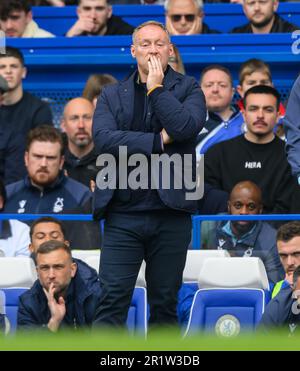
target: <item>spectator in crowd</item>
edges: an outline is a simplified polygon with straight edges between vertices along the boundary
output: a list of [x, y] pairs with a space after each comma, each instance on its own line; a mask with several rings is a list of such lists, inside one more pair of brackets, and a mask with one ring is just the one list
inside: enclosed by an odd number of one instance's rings
[[179, 51], [177, 47], [173, 43], [173, 52], [171, 56], [169, 58], [169, 63], [168, 63], [175, 71], [185, 75], [185, 70], [183, 62]]
[[[236, 89], [239, 94], [241, 98], [237, 103], [241, 111], [244, 109], [243, 102], [243, 98], [246, 91], [253, 86], [260, 85], [265, 85], [274, 86], [272, 81], [272, 77], [271, 73], [270, 66], [262, 60], [253, 58], [248, 60], [241, 64], [239, 71], [239, 84]], [[280, 104], [279, 110], [280, 114], [280, 118], [275, 128], [276, 135], [278, 135], [281, 139], [285, 139], [284, 135], [283, 124], [283, 120], [282, 120], [285, 115], [285, 107], [281, 102]]]
[[288, 101], [285, 118], [284, 119], [284, 128], [287, 140], [286, 145], [286, 149], [288, 157], [288, 160], [291, 166], [293, 174], [297, 177], [299, 186], [300, 184], [300, 120], [299, 122], [300, 114], [300, 76], [299, 76], [292, 87]]
[[62, 7], [68, 5], [76, 5], [78, 4], [78, 0], [29, 0], [31, 5], [34, 6], [51, 6]]
[[14, 135], [18, 134], [23, 135], [19, 146], [23, 146], [29, 130], [43, 124], [52, 125], [52, 114], [49, 105], [27, 92], [23, 90], [22, 80], [26, 77], [27, 70], [24, 66], [24, 60], [23, 55], [19, 49], [7, 46], [4, 54], [0, 54], [0, 75], [7, 81], [9, 89], [3, 95], [3, 99], [0, 111], [0, 127], [8, 123], [10, 125]]
[[[148, 296], [150, 308], [150, 324], [175, 324], [177, 320], [176, 312], [177, 292], [181, 284], [182, 274], [184, 268], [187, 248], [190, 241], [191, 223], [190, 213], [196, 212], [198, 202], [186, 200], [186, 188], [174, 189], [173, 182], [170, 189], [163, 188], [157, 176], [158, 189], [151, 189], [150, 178], [145, 187], [136, 189], [129, 184], [127, 189], [102, 189], [96, 187], [94, 205], [94, 217], [101, 218], [105, 213], [104, 245], [101, 251], [100, 272], [100, 280], [103, 294], [96, 324], [118, 326], [124, 324], [138, 272], [143, 259], [146, 263], [146, 276]], [[168, 66], [168, 60], [172, 52], [172, 47], [168, 33], [163, 24], [155, 21], [148, 21], [135, 28], [131, 50], [132, 56], [137, 59], [137, 69], [124, 81], [104, 88], [98, 101], [93, 123], [93, 136], [96, 150], [99, 154], [104, 153], [112, 155], [118, 160], [119, 146], [127, 146], [128, 155], [141, 154], [149, 158], [151, 154], [175, 154], [181, 158], [187, 153], [191, 154], [191, 169], [196, 169], [195, 152], [195, 138], [205, 120], [206, 112], [204, 97], [195, 79], [178, 73]], [[132, 173], [137, 167], [126, 167]], [[172, 166], [170, 177], [175, 179]], [[127, 184], [128, 179], [123, 177]]]
[[240, 181], [245, 180], [250, 180], [257, 184], [262, 190], [263, 198], [264, 212], [269, 213], [289, 213], [291, 206], [291, 199], [295, 189], [295, 182], [291, 174], [291, 170], [286, 157], [284, 142], [275, 135], [273, 130], [279, 116], [279, 111], [280, 96], [276, 89], [270, 86], [261, 85], [252, 87], [245, 93], [244, 102], [245, 109], [243, 114], [247, 129], [246, 133], [229, 140], [224, 141], [213, 146], [206, 152], [204, 161], [205, 165], [205, 181], [220, 189], [230, 192], [234, 185]]
[[172, 35], [189, 35], [198, 34], [221, 33], [215, 30], [211, 30], [203, 21], [204, 17], [203, 6], [203, 0], [165, 0], [164, 7], [165, 7], [166, 25], [168, 32]]
[[54, 35], [47, 31], [40, 28], [37, 23], [33, 20], [33, 16], [30, 5], [28, 0], [1, 0], [0, 5], [0, 29], [5, 33], [6, 37], [36, 38], [45, 38], [54, 37]]
[[300, 264], [300, 221], [293, 221], [282, 225], [278, 230], [277, 235], [277, 247], [279, 256], [283, 267], [285, 272], [285, 279], [278, 282], [275, 285], [272, 292], [272, 299], [278, 294], [280, 290], [293, 284], [293, 274], [295, 270]]
[[163, 5], [165, 1], [166, 0], [111, 0], [111, 4], [117, 5], [126, 4], [130, 5], [134, 4], [151, 5]]
[[[210, 249], [227, 249], [232, 256], [256, 257], [260, 257], [264, 264], [266, 269], [269, 281], [275, 284], [280, 279], [284, 276], [284, 274], [277, 250], [276, 243], [276, 231], [269, 223], [261, 221], [226, 221], [218, 224], [211, 237], [208, 247]], [[233, 215], [252, 215], [261, 214], [263, 209], [262, 200], [262, 196], [260, 188], [252, 182], [248, 181], [242, 181], [234, 186], [230, 194], [228, 204], [228, 214]]]
[[[238, 92], [242, 99], [238, 101], [238, 105], [241, 110], [245, 109], [243, 108], [243, 98], [246, 91], [250, 88], [257, 85], [264, 85], [273, 86], [272, 76], [270, 66], [262, 60], [253, 58], [248, 60], [241, 64], [239, 71], [239, 84], [236, 88], [237, 92]], [[285, 114], [285, 108], [281, 102], [280, 104], [280, 115], [283, 117]]]
[[61, 124], [62, 130], [66, 133], [68, 142], [67, 148], [65, 152], [65, 157], [64, 168], [67, 172], [67, 175], [73, 179], [84, 184], [89, 188], [91, 180], [95, 181], [97, 173], [96, 161], [97, 155], [94, 149], [91, 130], [92, 128], [92, 119], [94, 111], [94, 106], [89, 100], [80, 97], [70, 100], [65, 107]]
[[[0, 125], [0, 180], [7, 184], [14, 182], [22, 178], [25, 174], [25, 170], [23, 158], [24, 150], [21, 145], [22, 141], [22, 136], [18, 133], [13, 133], [11, 126], [9, 122], [5, 122]], [[3, 94], [7, 92], [9, 89], [7, 81], [0, 75], [0, 112], [1, 110], [1, 104], [3, 100]]]
[[276, 12], [279, 4], [279, 0], [243, 0], [243, 9], [246, 16], [249, 21], [247, 24], [233, 28], [231, 32], [234, 33], [253, 33], [257, 34], [280, 33], [289, 33], [294, 31], [298, 29], [298, 27], [288, 22], [279, 16]]
[[[29, 256], [30, 253], [28, 248], [29, 244], [29, 228], [26, 224], [14, 219], [9, 220], [0, 220], [0, 257]], [[2, 181], [0, 179], [0, 212], [2, 212], [6, 202], [6, 192], [5, 187]]]
[[293, 271], [293, 280], [292, 285], [285, 288], [280, 291], [276, 297], [269, 302], [263, 314], [259, 327], [264, 330], [267, 331], [274, 329], [279, 328], [287, 329], [290, 334], [294, 333], [300, 321], [300, 265]]
[[28, 174], [26, 178], [17, 182], [7, 186], [7, 201], [5, 207], [4, 212], [9, 213], [66, 213], [78, 210], [83, 210], [84, 206], [91, 200], [91, 194], [89, 189], [80, 183], [64, 175], [62, 171], [64, 160], [63, 152], [64, 150], [64, 145], [62, 137], [58, 130], [50, 126], [42, 126], [36, 128], [29, 133], [26, 146], [25, 159], [25, 164]]
[[[211, 224], [207, 248], [214, 249], [228, 250], [231, 256], [246, 257], [257, 257], [261, 258], [265, 266], [268, 278], [270, 282], [275, 283], [285, 275], [280, 262], [276, 246], [276, 230], [271, 227], [267, 222], [261, 221], [226, 221], [218, 223], [204, 222], [201, 224]], [[242, 181], [235, 185], [230, 194], [228, 204], [228, 214], [233, 215], [255, 215], [262, 213], [262, 207], [261, 190], [254, 182]], [[177, 308], [180, 324], [187, 324], [194, 295], [198, 288], [191, 285], [182, 285], [178, 295], [179, 299], [179, 303]]]
[[62, 328], [90, 327], [94, 319], [96, 311], [99, 305], [100, 291], [99, 281], [95, 270], [92, 280], [90, 275], [92, 268], [79, 270], [76, 262], [73, 261], [69, 245], [57, 240], [51, 240], [43, 243], [39, 246], [36, 252], [36, 262], [38, 279], [34, 284], [32, 288], [20, 296], [18, 311], [18, 329], [21, 330], [47, 327], [49, 331], [56, 332]]
[[[242, 99], [244, 97], [246, 91], [250, 88], [257, 85], [264, 85], [273, 86], [271, 72], [269, 65], [263, 61], [259, 59], [252, 58], [248, 60], [241, 64], [239, 71], [239, 85], [237, 85], [236, 89]], [[242, 100], [239, 103], [241, 109], [244, 109]]]
[[108, 74], [94, 74], [90, 75], [86, 83], [82, 94], [83, 98], [85, 98], [92, 102], [95, 109], [97, 102], [97, 100], [100, 95], [102, 91], [103, 87], [109, 84], [117, 83], [117, 81], [112, 75]]
[[196, 150], [197, 154], [203, 154], [213, 145], [222, 141], [227, 140], [242, 134], [244, 132], [243, 127], [244, 120], [242, 114], [239, 109], [232, 104], [232, 99], [234, 94], [233, 81], [230, 71], [225, 67], [221, 65], [210, 65], [205, 68], [202, 71], [200, 79], [200, 85], [205, 95], [208, 112], [207, 120], [202, 130], [198, 135], [197, 140], [198, 144]]
[[128, 35], [132, 33], [134, 29], [134, 27], [124, 21], [119, 17], [112, 14], [112, 7], [109, 3], [109, 0], [79, 0], [77, 11], [78, 19], [74, 25], [69, 30], [66, 35], [67, 37], [82, 36]]

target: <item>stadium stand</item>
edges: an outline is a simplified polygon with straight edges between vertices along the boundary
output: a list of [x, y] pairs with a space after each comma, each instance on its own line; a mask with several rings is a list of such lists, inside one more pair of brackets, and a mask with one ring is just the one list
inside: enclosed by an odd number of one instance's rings
[[[63, 36], [77, 19], [75, 5], [61, 8], [33, 7], [34, 19], [41, 27], [59, 36]], [[237, 4], [204, 4], [205, 16], [205, 21], [210, 28], [226, 32], [230, 31], [234, 26], [238, 26], [248, 22], [244, 14], [241, 6]], [[129, 6], [123, 5], [115, 5], [113, 8], [113, 14], [122, 17], [123, 20], [134, 26], [136, 26], [150, 19], [154, 19], [163, 23], [165, 20], [163, 6], [156, 5], [152, 6], [134, 5]], [[296, 2], [294, 3], [281, 3], [278, 10], [278, 14], [288, 21], [292, 23], [300, 25], [300, 4]]]

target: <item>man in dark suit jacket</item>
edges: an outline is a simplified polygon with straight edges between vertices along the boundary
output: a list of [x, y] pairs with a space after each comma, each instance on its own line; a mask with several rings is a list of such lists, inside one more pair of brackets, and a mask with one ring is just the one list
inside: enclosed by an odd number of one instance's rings
[[[106, 217], [104, 247], [101, 252], [100, 275], [103, 296], [99, 310], [97, 324], [124, 325], [136, 279], [142, 260], [146, 260], [146, 276], [148, 296], [150, 307], [150, 324], [177, 323], [176, 309], [177, 293], [181, 283], [187, 248], [190, 240], [191, 226], [190, 214], [197, 210], [197, 200], [190, 200], [185, 186], [176, 188], [176, 183], [181, 174], [191, 169], [195, 174], [195, 143], [197, 134], [205, 123], [206, 109], [203, 94], [194, 78], [181, 75], [168, 67], [168, 59], [172, 52], [172, 47], [167, 31], [161, 23], [150, 21], [138, 26], [133, 34], [132, 56], [137, 59], [138, 70], [123, 82], [105, 87], [100, 98], [94, 115], [93, 134], [95, 149], [112, 163], [116, 162], [119, 174], [115, 186], [110, 182], [112, 174], [106, 173], [107, 168], [97, 176], [97, 186], [95, 191], [94, 216], [100, 218], [106, 211]], [[163, 154], [167, 160], [172, 155], [184, 163], [185, 167], [180, 169], [171, 166], [167, 179], [161, 179], [162, 171], [155, 172], [148, 166], [153, 157]], [[123, 186], [127, 170], [129, 184], [132, 176], [143, 187]], [[132, 155], [140, 158], [145, 164], [137, 167]], [[162, 182], [171, 179], [170, 186], [165, 188]], [[121, 150], [124, 145], [127, 153], [122, 157]], [[106, 178], [110, 189], [103, 188]], [[122, 165], [129, 158], [129, 167]], [[188, 156], [189, 164], [183, 161]], [[139, 170], [143, 174], [136, 175]], [[154, 190], [153, 183], [158, 186]]]
[[266, 0], [262, 1], [258, 0], [243, 0], [243, 9], [246, 16], [250, 23], [234, 28], [230, 33], [253, 33], [257, 34], [280, 33], [289, 33], [294, 31], [299, 28], [280, 17], [276, 12], [279, 4], [279, 0]]

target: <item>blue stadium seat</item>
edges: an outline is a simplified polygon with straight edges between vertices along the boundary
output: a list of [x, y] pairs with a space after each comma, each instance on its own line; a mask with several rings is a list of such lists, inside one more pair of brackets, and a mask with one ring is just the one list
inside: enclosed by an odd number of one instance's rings
[[192, 306], [186, 334], [192, 334], [201, 331], [215, 332], [218, 335], [226, 337], [235, 336], [242, 332], [253, 331], [260, 320], [264, 311], [265, 299], [265, 295], [262, 289], [248, 289], [244, 288], [222, 289], [199, 289], [195, 295]]
[[130, 333], [138, 335], [146, 336], [147, 332], [147, 300], [146, 289], [143, 287], [135, 287], [130, 307], [128, 313], [126, 324]]
[[[147, 308], [146, 289], [141, 287], [135, 287], [132, 300], [129, 310], [127, 320], [127, 325], [128, 329], [131, 334], [137, 334], [141, 335], [146, 336], [147, 330]], [[0, 315], [1, 313], [1, 299], [5, 304], [5, 311], [9, 324], [8, 332], [12, 334], [16, 332], [17, 324], [17, 316], [19, 300], [19, 296], [23, 294], [29, 288], [3, 288], [0, 292]]]
[[17, 326], [17, 316], [19, 301], [19, 296], [23, 294], [29, 288], [4, 288], [2, 289], [5, 294], [6, 302], [5, 306], [6, 316], [8, 320], [8, 325], [9, 327], [7, 331], [9, 333], [15, 333]]

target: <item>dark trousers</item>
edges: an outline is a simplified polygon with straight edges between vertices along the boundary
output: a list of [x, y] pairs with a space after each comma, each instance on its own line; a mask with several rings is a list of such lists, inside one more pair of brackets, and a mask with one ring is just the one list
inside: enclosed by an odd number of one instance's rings
[[182, 282], [182, 275], [185, 264], [187, 249], [191, 236], [191, 216], [186, 213], [171, 211], [127, 213], [129, 214], [109, 214], [106, 220], [104, 232], [104, 244], [101, 251], [100, 268], [100, 280], [102, 292], [100, 306], [97, 312], [95, 324], [120, 326], [125, 324], [130, 303], [137, 276], [143, 259], [146, 263], [146, 275], [148, 302], [150, 306], [150, 324], [173, 324], [177, 323], [176, 307], [177, 303], [177, 294]]

